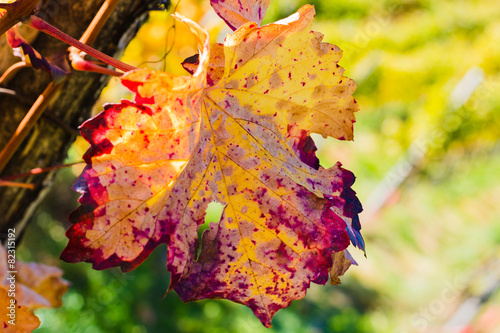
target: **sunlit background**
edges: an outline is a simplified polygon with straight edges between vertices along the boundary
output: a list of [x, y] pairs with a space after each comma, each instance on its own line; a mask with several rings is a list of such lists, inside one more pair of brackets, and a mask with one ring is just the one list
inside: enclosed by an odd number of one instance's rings
[[[350, 250], [360, 265], [348, 271], [340, 286], [313, 286], [304, 300], [294, 302], [275, 316], [272, 329], [265, 329], [246, 307], [226, 301], [206, 301], [184, 304], [174, 292], [164, 296], [170, 279], [165, 266], [167, 247], [160, 247], [135, 271], [123, 275], [119, 270], [94, 271], [89, 264], [67, 264], [57, 259], [66, 243], [67, 214], [77, 206], [77, 195], [69, 189], [81, 168], [59, 170], [56, 184], [28, 228], [19, 252], [21, 260], [43, 262], [61, 267], [72, 286], [64, 298], [63, 308], [36, 311], [43, 324], [36, 332], [203, 332], [281, 332], [285, 333], [360, 332], [500, 332], [500, 294], [496, 291], [500, 280], [500, 141], [500, 5], [491, 0], [463, 1], [378, 1], [366, 0], [344, 1], [319, 0], [309, 2], [316, 5], [317, 16], [313, 28], [325, 34], [325, 41], [338, 45], [344, 52], [341, 64], [358, 85], [355, 97], [362, 109], [356, 114], [355, 141], [345, 142], [315, 137], [322, 166], [329, 167], [339, 161], [358, 177], [354, 187], [365, 209], [361, 218], [367, 250], [367, 259], [356, 249]], [[179, 62], [197, 52], [188, 32], [169, 18], [175, 3], [169, 12], [153, 12], [150, 19], [124, 53], [123, 60], [135, 66], [149, 67], [185, 75]], [[181, 0], [176, 10], [210, 29], [212, 42], [222, 41], [228, 31], [206, 1]], [[287, 17], [307, 1], [273, 0], [265, 22]], [[130, 97], [114, 78], [101, 98], [103, 103]], [[68, 162], [79, 161], [86, 147], [81, 137], [71, 150]], [[217, 217], [216, 206], [207, 217], [208, 222]]]

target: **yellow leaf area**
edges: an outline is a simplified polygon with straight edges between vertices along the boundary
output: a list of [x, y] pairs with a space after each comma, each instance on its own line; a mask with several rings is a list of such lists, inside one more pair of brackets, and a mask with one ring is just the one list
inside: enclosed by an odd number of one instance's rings
[[[352, 139], [352, 124], [357, 106], [352, 96], [355, 86], [354, 81], [342, 76], [343, 70], [337, 63], [342, 53], [336, 46], [321, 42], [322, 34], [310, 31], [315, 9], [309, 4], [287, 19], [259, 28], [256, 23], [247, 23], [226, 38], [223, 48], [217, 45], [215, 55], [210, 56], [206, 34], [192, 21], [179, 17], [197, 37], [200, 54], [198, 66], [193, 76], [175, 77], [165, 73], [141, 70], [127, 74], [121, 82], [137, 94], [135, 101], [108, 105], [102, 113], [82, 125], [82, 134], [92, 145], [84, 157], [88, 165], [74, 187], [82, 193], [80, 208], [72, 214], [73, 226], [66, 232], [70, 242], [61, 257], [69, 262], [88, 261], [99, 269], [120, 265], [123, 270], [134, 269], [160, 243], [168, 243], [167, 267], [171, 273], [170, 289], [175, 289], [184, 301], [212, 298], [225, 298], [249, 306], [264, 325], [269, 327], [274, 314], [293, 300], [303, 298], [311, 282], [324, 284], [328, 281], [333, 253], [344, 250], [350, 242], [346, 229], [357, 212], [345, 213], [356, 197], [350, 187], [354, 179], [351, 173], [337, 165], [328, 169], [314, 167], [300, 157], [304, 152], [301, 143], [308, 142], [312, 132], [341, 139]], [[198, 258], [198, 228], [204, 222], [206, 207], [214, 200], [226, 207], [220, 221], [212, 223], [201, 239], [201, 252]], [[222, 58], [225, 71], [220, 71]]]
[[224, 75], [226, 79], [217, 86], [209, 90], [208, 95], [213, 101], [222, 106], [221, 101], [229, 103], [235, 102], [243, 106], [250, 105], [253, 112], [251, 116], [242, 109], [240, 114], [235, 114], [251, 121], [276, 117], [272, 122], [278, 125], [276, 129], [283, 136], [287, 130], [286, 125], [296, 123], [302, 129], [339, 139], [352, 140], [352, 125], [355, 120], [353, 114], [358, 108], [352, 96], [355, 89], [355, 82], [343, 76], [343, 69], [337, 64], [343, 52], [334, 45], [321, 42], [323, 35], [309, 30], [314, 16], [313, 6], [304, 6], [297, 13], [286, 19], [259, 29], [254, 22], [242, 27], [226, 38], [225, 45], [226, 66]]
[[23, 306], [12, 303], [7, 291], [2, 287], [0, 287], [0, 305], [2, 309], [0, 312], [0, 324], [2, 328], [2, 332], [11, 333], [25, 333], [31, 332], [40, 325], [40, 320], [32, 313], [29, 310], [26, 306]]
[[43, 307], [58, 307], [62, 305], [62, 296], [67, 291], [69, 284], [66, 280], [62, 279], [62, 272], [59, 268], [36, 263], [26, 263], [18, 261], [14, 261], [12, 255], [2, 247], [0, 250], [0, 305], [2, 309], [0, 317], [0, 322], [5, 332], [30, 332], [39, 326], [40, 320], [31, 312], [35, 309]]

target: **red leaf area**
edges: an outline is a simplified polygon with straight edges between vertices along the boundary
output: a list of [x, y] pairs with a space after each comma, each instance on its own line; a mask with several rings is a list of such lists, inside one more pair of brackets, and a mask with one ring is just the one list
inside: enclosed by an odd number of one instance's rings
[[[223, 298], [249, 306], [266, 327], [270, 327], [273, 315], [294, 300], [303, 298], [311, 282], [324, 284], [330, 279], [335, 284], [353, 261], [348, 253], [339, 255], [350, 243], [364, 250], [358, 215], [362, 209], [353, 189], [354, 175], [337, 164], [327, 169], [320, 167], [311, 133], [352, 140], [352, 126], [357, 105], [352, 96], [355, 83], [343, 75], [343, 70], [337, 63], [343, 54], [336, 46], [321, 42], [322, 35], [310, 30], [314, 14], [313, 6], [305, 6], [289, 18], [260, 28], [253, 22], [243, 24], [221, 44], [208, 47], [208, 34], [195, 23], [178, 15], [177, 19], [188, 26], [197, 40], [200, 55], [183, 63], [192, 76], [175, 77], [167, 73], [139, 70], [127, 74], [121, 81], [136, 94], [135, 100], [107, 105], [102, 113], [84, 123], [81, 128], [82, 135], [91, 145], [84, 157], [87, 166], [73, 187], [82, 194], [80, 207], [69, 217], [73, 224], [67, 233], [69, 242], [61, 257], [68, 262], [91, 262], [96, 270], [119, 266], [125, 271], [134, 270], [161, 242], [168, 245], [167, 267], [171, 274], [170, 289], [175, 289], [184, 301]], [[218, 202], [224, 206], [222, 217], [203, 233], [199, 258], [198, 228], [205, 222], [205, 212], [210, 202]]]

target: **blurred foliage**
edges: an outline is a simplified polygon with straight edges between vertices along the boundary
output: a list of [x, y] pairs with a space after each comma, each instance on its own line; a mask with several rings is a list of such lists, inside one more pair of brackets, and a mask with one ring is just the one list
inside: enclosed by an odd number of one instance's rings
[[[95, 271], [87, 264], [67, 264], [56, 260], [66, 243], [64, 231], [68, 226], [66, 216], [76, 205], [77, 195], [69, 189], [82, 166], [60, 171], [56, 176], [56, 184], [26, 232], [19, 252], [21, 259], [59, 265], [66, 273], [65, 278], [73, 283], [61, 309], [37, 311], [43, 323], [38, 332], [312, 332], [440, 332], [460, 305], [471, 297], [483, 296], [483, 302], [463, 316], [470, 316], [469, 332], [499, 332], [500, 296], [493, 291], [485, 298], [484, 289], [500, 278], [499, 270], [491, 267], [499, 259], [500, 227], [500, 178], [500, 140], [500, 7], [487, 0], [448, 1], [400, 0], [371, 1], [367, 0], [337, 1], [274, 0], [264, 22], [286, 17], [306, 2], [316, 5], [317, 14], [314, 29], [323, 33], [327, 42], [334, 43], [345, 51], [341, 64], [358, 85], [355, 96], [362, 108], [357, 115], [354, 143], [316, 137], [322, 166], [329, 167], [339, 160], [358, 177], [354, 187], [365, 207], [378, 192], [377, 187], [388, 173], [392, 181], [404, 179], [392, 167], [402, 160], [410, 176], [391, 194], [383, 209], [361, 215], [368, 255], [366, 259], [356, 250], [351, 251], [360, 265], [348, 271], [340, 286], [313, 286], [304, 300], [296, 302], [276, 315], [272, 329], [264, 329], [248, 308], [226, 301], [211, 301], [183, 304], [174, 292], [164, 296], [169, 279], [165, 266], [167, 248], [159, 248], [135, 271], [125, 274], [115, 270]], [[123, 59], [127, 63], [184, 74], [179, 62], [196, 52], [194, 41], [182, 26], [173, 24], [168, 12], [155, 12], [125, 52]], [[176, 10], [210, 29], [212, 41], [221, 41], [228, 31], [210, 8], [208, 1], [182, 0]], [[484, 75], [481, 82], [464, 104], [457, 108], [451, 96], [457, 85], [471, 68]], [[101, 98], [103, 103], [131, 96], [113, 80]], [[87, 145], [79, 139], [68, 160], [79, 160]], [[422, 159], [407, 159], [409, 147], [421, 148]], [[207, 217], [207, 221], [215, 220], [220, 213], [215, 207]]]

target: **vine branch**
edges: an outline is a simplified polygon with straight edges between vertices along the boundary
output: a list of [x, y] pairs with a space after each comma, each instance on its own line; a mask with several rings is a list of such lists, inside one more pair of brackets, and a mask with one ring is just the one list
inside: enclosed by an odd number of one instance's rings
[[[13, 155], [19, 146], [26, 137], [44, 111], [50, 99], [59, 89], [54, 89], [54, 84], [52, 81], [38, 98], [32, 106], [25, 117], [19, 125], [16, 131], [7, 144], [0, 153], [0, 172], [1, 172]], [[56, 87], [60, 87], [63, 85], [59, 85]]]
[[12, 3], [0, 3], [0, 9], [4, 9], [6, 11], [0, 18], [0, 35], [2, 35], [13, 26], [19, 22], [25, 20], [31, 15], [32, 15], [39, 0], [18, 0]]
[[[31, 16], [29, 22], [33, 27], [54, 37], [60, 39], [82, 51], [119, 69], [126, 71], [135, 69], [135, 67], [125, 64], [94, 49], [83, 43], [93, 43], [96, 37], [113, 11], [119, 0], [106, 0], [93, 20], [84, 33], [79, 41], [59, 30], [36, 16]], [[5, 147], [0, 152], [0, 174], [22, 142], [26, 137], [44, 111], [47, 106], [49, 101], [62, 86], [62, 84], [55, 85], [52, 81], [45, 89], [32, 106]], [[0, 9], [8, 10], [4, 15], [0, 17], [0, 31], [2, 34], [24, 17], [31, 15], [38, 1], [32, 0], [19, 0], [15, 2], [7, 4], [4, 3], [0, 4]], [[24, 64], [18, 64], [17, 66], [13, 66], [12, 71], [19, 69]], [[5, 20], [7, 16], [14, 16], [15, 20]], [[2, 79], [7, 77], [13, 72], [9, 71]], [[20, 12], [24, 16], [17, 16]], [[33, 7], [28, 7], [29, 3]]]

